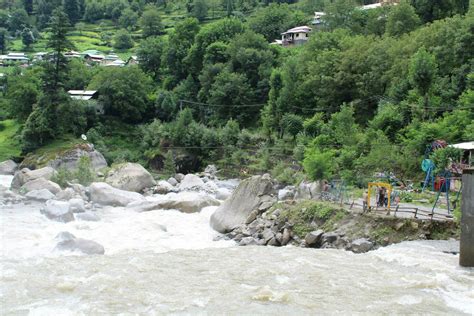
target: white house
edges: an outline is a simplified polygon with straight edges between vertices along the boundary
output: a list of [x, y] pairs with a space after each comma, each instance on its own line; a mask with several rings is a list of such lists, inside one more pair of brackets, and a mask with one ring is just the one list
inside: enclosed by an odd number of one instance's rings
[[27, 57], [25, 53], [17, 52], [11, 52], [6, 55], [0, 55], [0, 60], [4, 62], [14, 62], [27, 63], [29, 62], [29, 58]]
[[283, 33], [282, 34], [281, 45], [284, 46], [296, 46], [305, 44], [307, 42], [309, 38], [309, 34], [312, 30], [313, 29], [307, 26], [300, 26], [291, 29]]
[[316, 27], [320, 27], [323, 23], [323, 17], [327, 14], [324, 12], [314, 12], [314, 16], [313, 20], [311, 24]]
[[72, 99], [80, 100], [84, 100], [86, 101], [97, 98], [97, 91], [93, 90], [69, 90], [68, 93]]

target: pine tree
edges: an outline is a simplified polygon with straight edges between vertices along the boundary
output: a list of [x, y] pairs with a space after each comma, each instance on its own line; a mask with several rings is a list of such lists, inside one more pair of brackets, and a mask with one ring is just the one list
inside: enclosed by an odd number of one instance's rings
[[44, 86], [44, 92], [53, 95], [58, 93], [58, 89], [63, 87], [66, 77], [68, 69], [67, 64], [67, 59], [63, 56], [63, 52], [74, 48], [74, 46], [70, 40], [66, 36], [70, 25], [68, 17], [61, 7], [59, 7], [53, 11], [53, 15], [50, 24], [50, 34], [46, 47], [52, 49], [53, 53], [51, 62], [44, 65], [45, 69], [43, 78]]
[[80, 6], [78, 2], [78, 0], [64, 0], [64, 10], [67, 15], [68, 15], [69, 21], [74, 25], [76, 21], [80, 19]]

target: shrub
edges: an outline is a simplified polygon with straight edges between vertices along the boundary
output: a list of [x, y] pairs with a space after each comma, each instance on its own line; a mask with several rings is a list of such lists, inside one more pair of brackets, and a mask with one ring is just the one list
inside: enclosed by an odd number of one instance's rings
[[76, 177], [79, 183], [85, 186], [87, 186], [91, 184], [95, 179], [95, 173], [93, 168], [89, 157], [87, 156], [82, 156], [79, 161], [78, 166], [78, 168], [75, 174]]
[[68, 182], [72, 181], [74, 177], [73, 173], [69, 171], [65, 168], [62, 167], [58, 169], [56, 174], [53, 176], [51, 180], [56, 183], [63, 188], [65, 188], [66, 187]]

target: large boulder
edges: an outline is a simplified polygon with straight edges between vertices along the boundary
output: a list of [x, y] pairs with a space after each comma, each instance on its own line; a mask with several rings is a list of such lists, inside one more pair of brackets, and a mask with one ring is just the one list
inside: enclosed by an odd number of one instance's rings
[[126, 207], [138, 212], [142, 212], [163, 209], [165, 210], [174, 209], [187, 213], [193, 213], [201, 211], [205, 207], [212, 206], [216, 206], [220, 204], [217, 200], [204, 193], [190, 192], [181, 192], [174, 194], [174, 193], [166, 195], [166, 199], [156, 201], [136, 202], [130, 204]]
[[45, 167], [39, 169], [33, 170], [27, 169], [29, 168], [24, 168], [16, 172], [12, 181], [11, 185], [13, 189], [19, 189], [26, 183], [30, 181], [42, 178], [49, 180], [57, 173], [53, 168], [49, 167]]
[[265, 175], [263, 176], [254, 176], [241, 182], [237, 188], [233, 193], [213, 214], [210, 221], [211, 227], [218, 232], [225, 233], [229, 232], [235, 227], [245, 223], [248, 217], [252, 211], [257, 210], [264, 204], [268, 204], [269, 200], [269, 196], [272, 192], [273, 185], [269, 175]]
[[316, 182], [306, 182], [302, 181], [298, 186], [296, 189], [295, 197], [294, 195], [295, 200], [302, 200], [317, 199], [319, 196], [321, 192], [321, 187], [320, 183]]
[[125, 206], [132, 202], [137, 201], [145, 201], [145, 197], [138, 193], [118, 189], [113, 187], [106, 183], [101, 182], [97, 182], [90, 185], [90, 197], [92, 202], [103, 205], [120, 206]]
[[55, 159], [51, 161], [47, 164], [55, 169], [64, 168], [68, 170], [72, 170], [77, 169], [80, 159], [84, 156], [88, 157], [90, 161], [92, 168], [98, 170], [107, 167], [107, 163], [104, 157], [101, 153], [94, 149], [94, 146], [91, 144], [79, 144], [72, 149], [58, 155]]
[[112, 169], [109, 173], [105, 181], [107, 183], [116, 188], [123, 190], [136, 192], [140, 192], [147, 188], [154, 186], [155, 182], [153, 178], [149, 172], [139, 164], [133, 163], [126, 163], [118, 166]]
[[57, 184], [51, 181], [47, 180], [43, 178], [37, 178], [39, 179], [32, 180], [25, 183], [20, 189], [20, 193], [26, 193], [31, 191], [36, 190], [46, 189], [52, 193], [55, 194], [59, 193], [61, 191], [61, 187]]
[[18, 167], [18, 166], [14, 161], [10, 160], [7, 160], [0, 163], [0, 175], [13, 175], [17, 169]]
[[74, 217], [73, 213], [70, 209], [70, 206], [68, 202], [51, 200], [48, 200], [45, 205], [45, 207], [41, 209], [41, 213], [45, 215], [49, 219], [61, 222], [67, 222], [74, 221]]
[[175, 187], [167, 181], [161, 180], [157, 183], [157, 184], [154, 189], [154, 193], [161, 194], [166, 194], [175, 190]]
[[187, 174], [181, 181], [179, 187], [180, 190], [185, 191], [196, 191], [203, 190], [206, 188], [205, 184], [203, 180], [197, 176], [193, 174]]
[[42, 201], [42, 202], [56, 198], [54, 197], [56, 196], [49, 191], [50, 190], [45, 189], [42, 189], [38, 190], [33, 190], [28, 192], [25, 196], [27, 199], [37, 201]]
[[370, 251], [374, 246], [374, 244], [369, 240], [365, 238], [362, 238], [352, 241], [350, 248], [354, 253], [364, 253]]
[[305, 243], [307, 247], [320, 247], [321, 245], [322, 237], [324, 233], [324, 231], [322, 230], [319, 230], [308, 233], [305, 237]]
[[61, 251], [68, 251], [79, 252], [90, 255], [95, 255], [93, 254], [102, 255], [106, 252], [103, 246], [94, 241], [80, 238], [76, 238], [74, 235], [67, 232], [62, 232], [56, 237], [59, 241], [55, 249]]

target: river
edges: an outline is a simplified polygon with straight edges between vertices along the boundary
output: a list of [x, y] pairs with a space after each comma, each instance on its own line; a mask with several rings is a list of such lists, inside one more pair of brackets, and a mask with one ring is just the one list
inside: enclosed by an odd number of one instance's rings
[[[68, 223], [60, 223], [49, 220], [39, 213], [39, 205], [0, 206], [1, 285], [0, 289], [1, 315], [150, 315], [173, 314], [177, 315], [256, 314], [300, 315], [315, 314], [431, 314], [472, 315], [474, 311], [474, 270], [458, 267], [459, 256], [442, 252], [446, 248], [453, 247], [452, 242], [407, 242], [383, 248], [364, 254], [356, 254], [339, 250], [307, 249], [292, 247], [238, 247], [231, 241], [213, 241], [218, 234], [209, 227], [209, 218], [216, 207], [205, 208], [201, 213], [187, 214], [172, 210], [134, 213], [121, 208], [104, 208], [97, 211], [101, 220], [97, 222], [76, 221]], [[104, 246], [106, 254], [89, 256], [55, 251], [55, 236], [61, 231], [68, 231], [79, 237], [94, 240]], [[0, 176], [0, 181], [9, 182]]]

